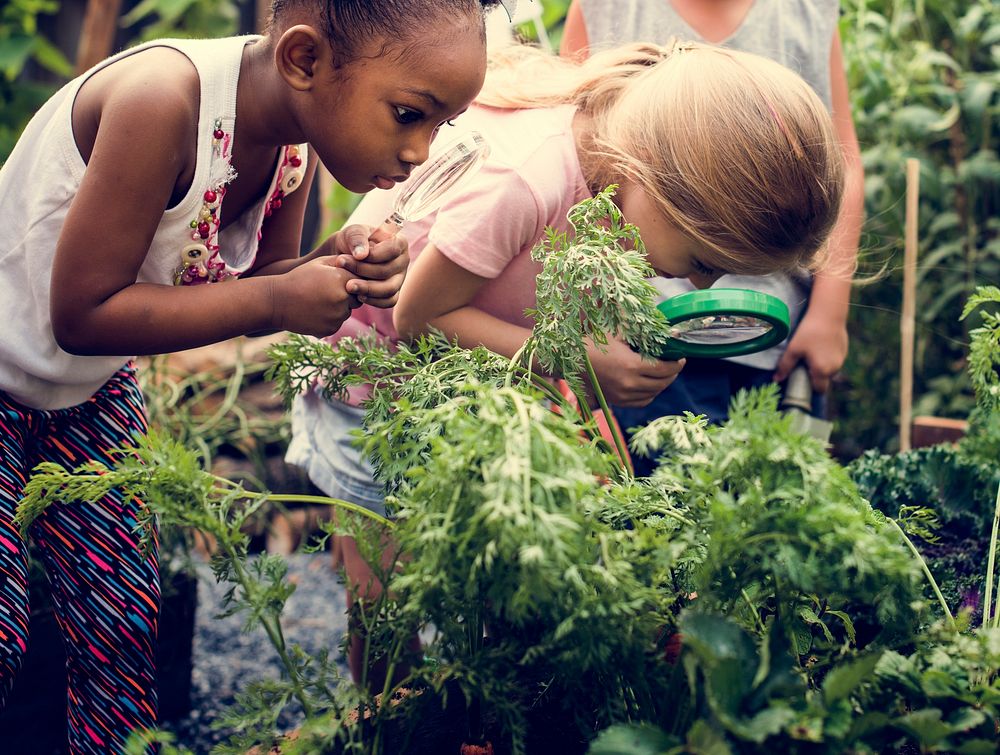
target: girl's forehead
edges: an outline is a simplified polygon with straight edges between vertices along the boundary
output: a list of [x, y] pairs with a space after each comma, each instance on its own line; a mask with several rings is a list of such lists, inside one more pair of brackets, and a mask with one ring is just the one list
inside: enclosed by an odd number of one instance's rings
[[454, 38], [447, 44], [401, 44], [397, 49], [366, 61], [369, 75], [381, 81], [386, 88], [415, 95], [428, 101], [429, 105], [440, 106], [445, 109], [477, 95], [485, 76], [486, 60], [485, 43], [475, 35], [462, 38]]
[[473, 62], [484, 65], [486, 53], [486, 39], [482, 30], [467, 24], [447, 24], [440, 26], [428, 23], [425, 32], [399, 37], [374, 38], [358, 48], [355, 60], [363, 64], [377, 64], [394, 69], [397, 76], [404, 77], [410, 72], [421, 73], [437, 67], [458, 75]]

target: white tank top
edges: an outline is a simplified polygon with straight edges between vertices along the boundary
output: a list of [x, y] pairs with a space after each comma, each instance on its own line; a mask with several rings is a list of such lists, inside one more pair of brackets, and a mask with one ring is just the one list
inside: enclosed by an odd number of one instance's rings
[[304, 144], [283, 148], [268, 192], [220, 233], [217, 219], [227, 183], [233, 176], [230, 151], [235, 124], [237, 86], [244, 46], [258, 37], [236, 37], [217, 40], [160, 40], [132, 48], [101, 63], [64, 86], [32, 118], [0, 173], [0, 206], [4, 210], [0, 228], [0, 366], [0, 389], [25, 405], [43, 409], [58, 409], [81, 403], [94, 394], [131, 356], [76, 356], [63, 351], [55, 341], [49, 312], [51, 275], [57, 240], [86, 168], [72, 134], [72, 106], [80, 86], [90, 75], [113, 62], [155, 45], [177, 49], [189, 58], [199, 74], [201, 92], [195, 172], [188, 194], [163, 214], [137, 278], [139, 282], [167, 285], [188, 285], [219, 282], [247, 271], [255, 260], [264, 216], [281, 205], [276, 200], [299, 186], [304, 172], [308, 153]]

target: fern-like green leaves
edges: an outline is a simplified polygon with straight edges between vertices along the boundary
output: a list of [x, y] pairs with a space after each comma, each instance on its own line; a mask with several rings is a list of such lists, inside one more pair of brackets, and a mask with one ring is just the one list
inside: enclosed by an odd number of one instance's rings
[[636, 227], [626, 222], [612, 200], [616, 186], [612, 186], [570, 210], [568, 217], [573, 227], [573, 234], [549, 232], [546, 239], [533, 250], [532, 258], [544, 266], [536, 279], [537, 307], [529, 313], [536, 322], [533, 332], [532, 350], [545, 370], [564, 377], [578, 393], [582, 387], [580, 377], [588, 344], [605, 345], [609, 336], [617, 336], [643, 354], [654, 357], [661, 353], [668, 339], [668, 322], [656, 310], [657, 292], [647, 279], [655, 275], [645, 258], [645, 250]]
[[[971, 343], [969, 357], [969, 372], [972, 378], [979, 409], [987, 414], [1000, 416], [1000, 345], [1000, 308], [996, 311], [982, 311], [983, 324], [971, 332]], [[968, 317], [974, 310], [987, 304], [1000, 305], [1000, 288], [993, 286], [980, 286], [969, 300], [963, 310], [961, 319]]]

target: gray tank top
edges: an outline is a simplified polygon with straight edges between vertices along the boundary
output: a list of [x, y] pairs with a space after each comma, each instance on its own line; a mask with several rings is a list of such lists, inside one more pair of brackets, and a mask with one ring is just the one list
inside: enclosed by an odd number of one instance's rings
[[[754, 0], [742, 23], [729, 37], [717, 44], [721, 46], [758, 54], [781, 63], [797, 73], [809, 83], [829, 108], [831, 104], [829, 57], [839, 15], [839, 0]], [[663, 43], [673, 35], [685, 40], [706, 42], [677, 12], [669, 0], [579, 0], [585, 23], [591, 52], [631, 42]]]
[[[737, 29], [718, 45], [761, 55], [781, 63], [797, 73], [815, 90], [827, 107], [831, 107], [829, 58], [839, 15], [839, 0], [754, 0], [744, 19]], [[662, 44], [672, 37], [702, 42], [706, 41], [678, 14], [669, 0], [579, 0], [591, 53], [631, 42], [650, 42]], [[809, 295], [809, 283], [783, 274], [764, 276], [724, 276], [713, 286], [752, 289], [777, 296], [788, 305], [792, 323], [796, 324], [803, 314]], [[788, 341], [765, 351], [729, 360], [764, 370], [774, 369]], [[694, 289], [687, 279], [657, 279], [653, 281], [664, 299]]]

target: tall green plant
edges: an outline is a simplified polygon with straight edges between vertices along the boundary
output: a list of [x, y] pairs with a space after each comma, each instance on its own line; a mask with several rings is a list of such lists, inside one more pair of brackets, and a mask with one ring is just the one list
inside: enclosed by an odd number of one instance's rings
[[[390, 750], [389, 727], [428, 700], [460, 698], [468, 715], [468, 742], [481, 739], [493, 718], [513, 752], [526, 751], [531, 717], [545, 710], [545, 730], [562, 748], [580, 750], [597, 729], [618, 722], [656, 723], [672, 736], [774, 747], [800, 740], [834, 746], [864, 740], [852, 727], [866, 725], [852, 694], [883, 654], [913, 641], [919, 614], [918, 569], [892, 528], [866, 504], [843, 471], [815, 441], [795, 434], [777, 411], [775, 390], [742, 397], [723, 428], [692, 417], [655, 422], [639, 442], [665, 454], [658, 473], [648, 480], [632, 479], [592, 426], [529, 368], [535, 360], [588, 376], [586, 349], [604, 326], [634, 344], [655, 344], [665, 324], [654, 316], [616, 318], [649, 305], [645, 267], [620, 248], [633, 231], [616, 219], [607, 192], [573, 211], [577, 237], [543, 245], [537, 328], [519, 359], [506, 360], [481, 348], [465, 351], [433, 337], [395, 350], [369, 339], [343, 339], [335, 347], [299, 337], [275, 351], [275, 378], [284, 393], [293, 393], [319, 378], [334, 394], [350, 385], [370, 384], [367, 449], [389, 487], [395, 545], [407, 554], [382, 568], [379, 533], [351, 528], [385, 588], [373, 602], [358, 602], [368, 661], [383, 660], [390, 669], [381, 696], [345, 686], [282, 644], [280, 610], [288, 591], [276, 560], [248, 561], [235, 533], [216, 570], [233, 583], [234, 607], [261, 621], [286, 664], [286, 679], [257, 688], [233, 721], [242, 727], [232, 752], [253, 740], [273, 742], [278, 711], [295, 699], [310, 714], [299, 738], [282, 746], [290, 752]], [[168, 450], [141, 445], [138, 460], [117, 471], [39, 469], [21, 512], [26, 518], [47, 502], [92, 496], [93, 485], [141, 486], [150, 511], [226, 529], [239, 521], [236, 499], [261, 499], [194, 472], [194, 463]], [[437, 631], [423, 658], [405, 651], [412, 632], [429, 624]], [[572, 269], [583, 276], [566, 284], [559, 272]], [[410, 667], [400, 682], [391, 671]]]

